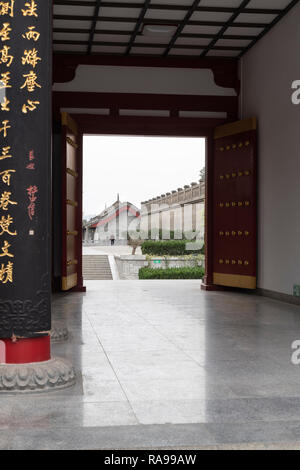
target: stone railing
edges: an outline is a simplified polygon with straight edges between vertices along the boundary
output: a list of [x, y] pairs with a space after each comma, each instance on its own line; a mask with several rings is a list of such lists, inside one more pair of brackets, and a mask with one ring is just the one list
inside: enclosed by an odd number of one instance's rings
[[155, 204], [156, 205], [160, 205], [165, 204], [170, 206], [174, 204], [178, 204], [182, 205], [190, 203], [203, 202], [205, 198], [205, 181], [201, 181], [198, 183], [191, 183], [191, 185], [186, 185], [182, 188], [177, 189], [152, 199], [142, 202], [141, 204], [144, 210], [144, 211], [151, 212], [151, 206]]
[[115, 259], [119, 274], [119, 278], [122, 280], [135, 280], [139, 278], [139, 270], [144, 267], [148, 267], [157, 269], [176, 268], [202, 266], [204, 267], [205, 263], [204, 256], [199, 257], [195, 256], [188, 257], [186, 256], [163, 257], [153, 256], [151, 257], [143, 255], [115, 255]]

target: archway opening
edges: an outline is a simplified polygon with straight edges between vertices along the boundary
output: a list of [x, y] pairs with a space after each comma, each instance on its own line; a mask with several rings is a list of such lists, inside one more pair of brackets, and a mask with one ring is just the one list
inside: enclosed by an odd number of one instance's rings
[[[83, 276], [85, 280], [120, 279], [139, 279], [140, 268], [157, 269], [175, 268], [174, 272], [170, 271], [169, 275], [179, 275], [179, 268], [201, 267], [204, 273], [204, 214], [205, 192], [205, 159], [206, 143], [204, 138], [108, 135], [86, 135], [83, 139]], [[154, 276], [161, 275], [165, 276], [167, 272], [155, 271]], [[180, 275], [187, 275], [183, 269]]]

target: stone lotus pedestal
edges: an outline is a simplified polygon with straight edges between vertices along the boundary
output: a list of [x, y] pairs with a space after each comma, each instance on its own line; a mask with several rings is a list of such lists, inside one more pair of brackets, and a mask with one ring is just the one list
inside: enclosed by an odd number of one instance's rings
[[69, 332], [67, 328], [64, 326], [56, 323], [53, 325], [52, 326], [50, 334], [51, 342], [54, 343], [67, 341], [69, 337]]
[[75, 370], [70, 362], [61, 358], [51, 358], [50, 351], [50, 335], [33, 339], [7, 340], [0, 340], [0, 393], [21, 393], [46, 392], [66, 388], [75, 384], [76, 378]]

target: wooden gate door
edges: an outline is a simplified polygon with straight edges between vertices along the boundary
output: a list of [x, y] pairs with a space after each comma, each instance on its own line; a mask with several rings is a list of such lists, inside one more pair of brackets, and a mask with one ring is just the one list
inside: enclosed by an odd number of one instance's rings
[[81, 136], [79, 134], [77, 125], [73, 118], [66, 113], [62, 113], [62, 215], [62, 269], [61, 290], [66, 291], [78, 286], [80, 284], [81, 272], [81, 250], [79, 246], [81, 239], [81, 230], [82, 222], [81, 205], [78, 200], [81, 196], [80, 180], [78, 171], [79, 161], [79, 149]]
[[214, 204], [213, 265], [213, 283], [217, 285], [252, 289], [256, 288], [257, 222], [256, 167], [256, 157], [257, 123], [255, 117], [247, 120], [221, 126], [215, 129], [214, 138], [214, 177], [213, 200]]

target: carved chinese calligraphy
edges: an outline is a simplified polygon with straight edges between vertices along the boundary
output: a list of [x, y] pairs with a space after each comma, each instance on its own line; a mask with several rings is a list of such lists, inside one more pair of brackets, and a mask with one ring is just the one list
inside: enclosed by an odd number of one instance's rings
[[10, 99], [9, 101], [5, 95], [3, 102], [1, 104], [0, 102], [1, 107], [1, 111], [8, 111], [6, 112], [10, 111], [9, 105], [10, 103]]
[[52, 2], [48, 0], [0, 0], [0, 338], [10, 338], [14, 335], [21, 337], [35, 337], [50, 329], [50, 240], [51, 122], [51, 48]]
[[[42, 60], [36, 47], [32, 48], [25, 48], [23, 54], [21, 61], [23, 66], [29, 66], [32, 68], [27, 73], [23, 74], [24, 82], [20, 89], [32, 94], [38, 89], [43, 88], [38, 81], [38, 73], [33, 70], [37, 67]], [[29, 204], [27, 207], [28, 216], [31, 222], [36, 214], [36, 210], [38, 187], [34, 183], [26, 189], [29, 200]], [[29, 43], [32, 39], [35, 43], [39, 42], [41, 35], [32, 24], [27, 27], [27, 31], [22, 34], [23, 39]], [[39, 100], [31, 99], [27, 98], [27, 101], [22, 105], [22, 114], [29, 114], [35, 111], [41, 103]], [[23, 16], [27, 16], [38, 17], [38, 6], [36, 1], [31, 0], [30, 2], [25, 3], [26, 9], [22, 9]], [[26, 167], [26, 169], [35, 171], [34, 154], [34, 150], [31, 150], [29, 154], [29, 162]]]
[[11, 147], [9, 146], [7, 147], [3, 147], [2, 150], [0, 157], [0, 161], [8, 158], [12, 158], [12, 154], [11, 156], [9, 153], [11, 149]]
[[1, 1], [0, 4], [0, 16], [9, 15], [7, 16], [14, 17], [14, 5], [15, 1], [14, 0], [10, 0], [8, 1]]
[[12, 48], [8, 47], [10, 46], [4, 45], [2, 49], [0, 51], [0, 64], [6, 64], [6, 67], [10, 67], [14, 58], [14, 56], [9, 53], [10, 49]]
[[28, 92], [34, 92], [36, 88], [36, 87], [41, 88], [41, 84], [40, 86], [37, 82], [37, 75], [34, 71], [30, 71], [28, 74], [24, 74], [23, 77], [25, 78], [25, 82], [24, 83], [20, 88], [20, 89], [24, 89], [26, 87]]
[[5, 191], [1, 194], [0, 199], [0, 209], [7, 211], [10, 204], [13, 205], [17, 205], [18, 203], [10, 199], [11, 195], [11, 192]]
[[6, 73], [1, 73], [0, 78], [0, 89], [12, 88], [12, 84], [11, 86], [10, 81], [11, 79], [10, 72], [4, 72]]
[[38, 62], [42, 60], [38, 55], [38, 51], [34, 48], [34, 49], [24, 51], [24, 55], [22, 58], [22, 65], [26, 65], [26, 64], [30, 65], [34, 68], [35, 68]]
[[10, 130], [11, 126], [9, 125], [10, 121], [9, 120], [6, 120], [2, 121], [2, 127], [0, 129], [0, 135], [2, 131], [3, 133], [3, 137], [6, 138], [7, 136], [7, 132], [9, 128]]
[[26, 114], [30, 111], [34, 111], [40, 103], [39, 101], [33, 101], [28, 99], [26, 104], [23, 105], [22, 110], [23, 113]]
[[27, 190], [28, 195], [30, 203], [28, 206], [28, 215], [31, 221], [33, 218], [33, 217], [35, 214], [36, 201], [37, 199], [36, 194], [38, 191], [38, 190], [37, 186], [30, 186]]
[[5, 170], [1, 172], [0, 173], [0, 177], [2, 178], [2, 182], [7, 185], [10, 186], [11, 177], [11, 173], [15, 173], [17, 171], [15, 170], [11, 169], [9, 170]]
[[8, 282], [13, 282], [13, 263], [9, 261], [7, 265], [1, 264], [0, 273], [0, 283], [1, 281], [4, 285], [5, 284]]
[[[37, 47], [31, 47], [30, 42], [38, 43], [41, 36], [33, 22], [38, 16], [38, 2], [33, 0], [22, 0], [23, 5], [17, 6], [15, 0], [0, 1], [0, 17], [3, 17], [3, 21], [0, 25], [0, 39], [3, 44], [0, 48], [0, 90], [4, 90], [0, 100], [0, 139], [8, 140], [8, 145], [2, 147], [0, 151], [0, 161], [4, 163], [0, 170], [0, 237], [7, 236], [16, 237], [18, 233], [14, 226], [14, 213], [9, 213], [5, 215], [1, 214], [2, 211], [7, 212], [19, 205], [13, 194], [15, 185], [12, 184], [13, 178], [18, 174], [13, 162], [17, 165], [10, 139], [10, 131], [14, 130], [16, 124], [14, 120], [15, 112], [14, 94], [7, 96], [5, 91], [14, 87], [17, 79], [24, 78], [24, 82], [20, 87], [24, 94], [24, 102], [20, 111], [26, 115], [36, 110], [40, 103], [39, 99], [30, 99], [26, 94], [33, 94], [36, 90], [41, 88], [38, 78], [38, 71], [34, 71], [42, 60]], [[22, 55], [19, 59], [14, 56], [16, 49], [11, 46], [14, 38], [14, 23], [9, 22], [9, 18], [20, 18], [24, 17], [24, 28], [20, 36], [24, 44]], [[0, 263], [0, 284], [12, 284], [14, 277], [14, 262]], [[38, 187], [33, 183], [26, 190], [29, 201], [27, 210], [31, 222], [36, 213], [36, 207]], [[0, 240], [0, 258], [14, 258], [9, 239]], [[14, 67], [15, 60], [19, 60], [24, 68], [24, 72], [20, 78], [15, 76], [19, 69]], [[35, 170], [34, 157], [34, 151], [32, 151], [28, 169]], [[11, 160], [10, 168], [4, 167], [7, 159]], [[7, 120], [2, 113], [8, 113], [9, 118]], [[11, 191], [4, 188], [8, 186], [12, 187]], [[31, 22], [26, 24], [26, 17]]]
[[13, 223], [13, 219], [9, 214], [7, 217], [3, 216], [1, 217], [0, 222], [0, 230], [1, 228], [0, 236], [6, 233], [12, 236], [16, 236], [17, 235], [17, 231], [15, 230], [14, 232], [10, 231], [9, 226]]
[[10, 26], [10, 23], [3, 23], [3, 26], [1, 30], [0, 31], [0, 37], [2, 42], [4, 42], [10, 40], [10, 33], [12, 30]]
[[29, 155], [29, 163], [26, 165], [26, 169], [31, 170], [35, 170], [35, 161], [34, 163], [35, 158], [34, 151], [32, 150], [30, 150]]
[[36, 32], [35, 26], [29, 26], [27, 32], [25, 32], [22, 36], [22, 37], [28, 39], [26, 40], [30, 40], [32, 39], [36, 42], [40, 38], [40, 34], [37, 30]]
[[33, 16], [38, 17], [37, 10], [37, 4], [34, 0], [30, 0], [30, 1], [25, 3], [25, 7], [27, 7], [26, 9], [22, 9], [23, 16]]
[[5, 256], [9, 257], [13, 257], [15, 256], [11, 253], [9, 253], [9, 249], [11, 246], [11, 244], [7, 241], [5, 239], [4, 244], [1, 249], [2, 251], [2, 253], [0, 253], [0, 257], [4, 257]]

